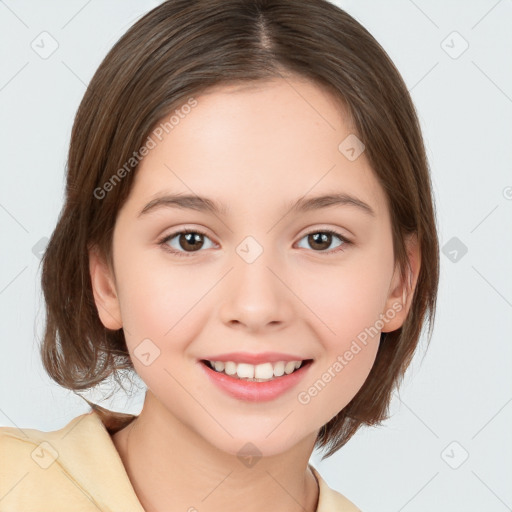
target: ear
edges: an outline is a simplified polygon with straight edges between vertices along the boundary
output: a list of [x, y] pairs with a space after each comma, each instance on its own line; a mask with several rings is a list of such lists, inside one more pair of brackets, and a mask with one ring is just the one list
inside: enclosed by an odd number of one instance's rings
[[92, 288], [95, 302], [101, 322], [107, 329], [116, 330], [122, 328], [122, 322], [119, 301], [116, 289], [114, 273], [96, 247], [89, 249], [89, 266]]
[[[397, 265], [393, 276], [385, 306], [384, 317], [388, 311], [388, 320], [385, 324], [381, 332], [391, 332], [401, 327], [405, 321], [410, 308], [420, 269], [421, 263], [421, 254], [417, 236], [414, 232], [406, 238], [406, 249], [410, 268], [407, 269], [405, 282], [401, 278], [400, 273]], [[390, 310], [395, 313], [393, 319], [389, 314]]]

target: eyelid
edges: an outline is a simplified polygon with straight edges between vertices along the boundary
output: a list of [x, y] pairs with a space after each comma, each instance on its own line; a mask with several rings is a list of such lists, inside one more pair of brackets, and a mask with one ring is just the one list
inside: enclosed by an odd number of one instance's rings
[[179, 227], [170, 228], [170, 230], [165, 230], [169, 233], [159, 236], [159, 241], [175, 236], [182, 233], [189, 233], [191, 232], [201, 234], [208, 237], [213, 241], [213, 236], [209, 234], [206, 228], [190, 225], [183, 225]]
[[[177, 229], [168, 234], [164, 235], [158, 239], [157, 244], [163, 247], [164, 250], [174, 255], [188, 257], [193, 256], [196, 252], [205, 252], [201, 250], [188, 253], [185, 251], [177, 251], [169, 247], [167, 243], [170, 240], [181, 234], [196, 233], [204, 236], [211, 240], [216, 245], [218, 245], [206, 231], [202, 228], [188, 226], [184, 226]], [[327, 255], [325, 256], [336, 254], [345, 250], [347, 246], [354, 245], [354, 242], [340, 231], [341, 228], [332, 228], [322, 227], [316, 228], [311, 226], [299, 236], [298, 241], [309, 235], [319, 233], [327, 233], [338, 237], [342, 242], [342, 244], [336, 248], [326, 251], [318, 251], [308, 250], [310, 252]]]
[[302, 238], [307, 235], [314, 233], [321, 232], [331, 232], [339, 236], [348, 241], [352, 242], [352, 233], [348, 229], [337, 226], [322, 225], [316, 224], [311, 225], [305, 228], [300, 236]]
[[322, 228], [318, 229], [312, 229], [308, 231], [298, 238], [300, 242], [303, 238], [312, 234], [321, 233], [325, 233], [333, 235], [338, 238], [342, 241], [341, 245], [333, 249], [325, 251], [319, 251], [309, 250], [308, 252], [316, 253], [327, 257], [335, 255], [346, 250], [348, 246], [355, 245], [352, 241], [342, 233], [336, 229], [328, 228]]

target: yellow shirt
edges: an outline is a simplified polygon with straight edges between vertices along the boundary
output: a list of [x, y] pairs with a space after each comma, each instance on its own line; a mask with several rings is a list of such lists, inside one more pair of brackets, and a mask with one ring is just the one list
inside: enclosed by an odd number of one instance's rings
[[[144, 512], [132, 486], [121, 459], [111, 438], [109, 430], [94, 410], [88, 413], [78, 416], [61, 429], [49, 432], [11, 427], [0, 427], [0, 512]], [[311, 464], [310, 467], [319, 483], [320, 492], [317, 512], [360, 512], [358, 508], [342, 495], [328, 486]]]

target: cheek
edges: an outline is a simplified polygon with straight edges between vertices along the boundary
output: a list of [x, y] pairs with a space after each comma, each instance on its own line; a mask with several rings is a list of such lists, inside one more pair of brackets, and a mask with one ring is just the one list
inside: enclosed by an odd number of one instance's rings
[[324, 423], [339, 413], [353, 398], [364, 384], [374, 364], [380, 342], [380, 331], [374, 327], [374, 314], [368, 309], [356, 307], [350, 301], [345, 302], [340, 298], [339, 307], [334, 309], [331, 316], [324, 315], [334, 333], [320, 327], [316, 338], [321, 341], [320, 357], [315, 361], [312, 371], [297, 394], [297, 402], [307, 408], [307, 417], [322, 418]]
[[158, 261], [145, 261], [143, 254], [119, 266], [119, 280], [122, 284], [120, 291], [120, 304], [127, 346], [136, 372], [150, 389], [158, 396], [163, 392], [172, 395], [175, 401], [185, 400], [170, 374], [183, 383], [186, 379], [189, 368], [182, 364], [176, 365], [183, 357], [183, 353], [197, 334], [195, 327], [202, 325], [196, 316], [200, 313], [201, 299], [208, 291], [208, 286], [198, 279], [197, 272], [193, 273], [190, 267], [177, 265], [173, 266], [162, 258]]
[[159, 339], [166, 339], [171, 337], [175, 331], [185, 323], [189, 323], [194, 307], [208, 291], [208, 286], [198, 279], [197, 269], [194, 273], [192, 266], [182, 265], [167, 261], [164, 254], [155, 254], [157, 250], [141, 251], [139, 255], [134, 253], [119, 266], [120, 298], [121, 313], [125, 327], [133, 339], [143, 337]]
[[176, 387], [170, 373], [182, 383], [188, 379], [194, 361], [188, 361], [184, 364], [183, 357], [187, 352], [188, 348], [198, 336], [208, 319], [208, 294], [217, 276], [198, 276], [198, 270], [194, 266], [169, 261], [164, 254], [158, 254], [156, 250], [150, 251], [132, 251], [131, 256], [118, 263], [119, 298], [126, 341], [135, 370], [149, 388], [154, 390], [165, 389], [165, 394], [174, 393], [174, 400], [186, 400], [186, 396], [181, 396], [180, 387]]
[[314, 422], [319, 426], [325, 424], [344, 409], [362, 387], [373, 365], [378, 347], [377, 342], [366, 345], [356, 343], [346, 351], [340, 352], [336, 357], [326, 361], [320, 361], [317, 369], [298, 391], [297, 396], [298, 407], [302, 408], [302, 412], [307, 422], [314, 418]]
[[303, 309], [313, 325], [317, 326], [320, 339], [324, 341], [326, 348], [345, 350], [352, 340], [360, 335], [364, 339], [364, 333], [369, 331], [368, 340], [377, 339], [374, 328], [379, 319], [385, 305], [391, 277], [390, 270], [393, 266], [386, 257], [374, 258], [371, 252], [367, 255], [359, 254], [350, 257], [336, 265], [331, 265], [322, 269], [317, 267], [314, 272], [303, 271], [301, 278], [297, 282], [300, 287], [297, 293], [307, 307]]
[[380, 256], [370, 254], [357, 259], [347, 259], [337, 267], [331, 266], [323, 272], [317, 270], [314, 274], [305, 272], [298, 294], [309, 308], [305, 309], [310, 325], [315, 326], [315, 334], [321, 345], [315, 370], [301, 388], [297, 398], [299, 403], [308, 408], [308, 415], [330, 419], [346, 406], [364, 384], [374, 363], [379, 346], [381, 326], [380, 321], [388, 292], [392, 261], [388, 253]]

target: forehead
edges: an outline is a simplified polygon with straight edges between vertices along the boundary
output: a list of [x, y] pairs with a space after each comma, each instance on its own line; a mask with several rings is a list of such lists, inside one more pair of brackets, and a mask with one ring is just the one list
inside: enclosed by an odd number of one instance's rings
[[380, 214], [385, 202], [384, 192], [376, 180], [363, 152], [357, 159], [351, 161], [339, 147], [349, 137], [355, 136], [351, 119], [341, 101], [324, 88], [303, 79], [286, 79], [217, 86], [196, 97], [197, 105], [180, 116], [179, 123], [160, 131], [159, 136], [152, 135], [156, 145], [142, 160], [137, 170], [130, 197], [140, 205], [157, 197], [162, 191], [211, 197], [235, 211], [237, 203], [247, 207], [271, 207], [275, 203], [288, 204], [293, 200], [306, 195], [316, 195], [322, 192], [345, 192], [356, 196], [368, 203]]

